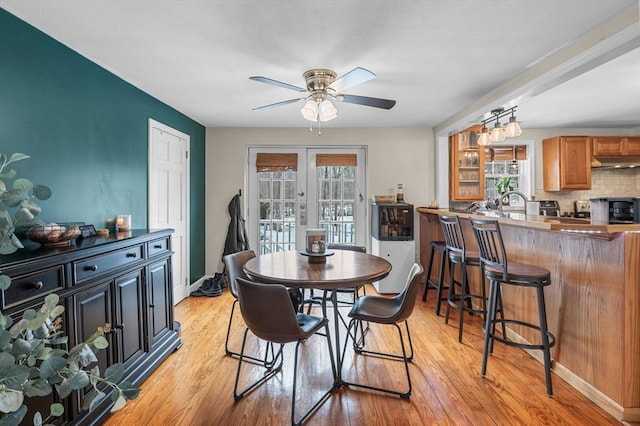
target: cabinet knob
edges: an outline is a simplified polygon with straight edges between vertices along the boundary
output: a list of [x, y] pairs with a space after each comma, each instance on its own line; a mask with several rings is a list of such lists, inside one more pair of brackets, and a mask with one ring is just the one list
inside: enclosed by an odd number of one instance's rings
[[93, 265], [88, 265], [84, 267], [84, 270], [89, 271], [97, 271], [98, 267], [98, 265], [96, 264], [91, 264]]
[[155, 304], [152, 303], [150, 304], [149, 305], [150, 308], [155, 308]]
[[123, 323], [119, 325], [117, 325], [113, 328], [118, 329], [123, 329], [125, 328], [125, 324]]
[[134, 258], [138, 255], [134, 252], [130, 252], [126, 254], [126, 257], [130, 258]]
[[33, 288], [36, 289], [41, 289], [43, 287], [43, 283], [42, 281], [38, 281], [34, 283], [33, 284]]

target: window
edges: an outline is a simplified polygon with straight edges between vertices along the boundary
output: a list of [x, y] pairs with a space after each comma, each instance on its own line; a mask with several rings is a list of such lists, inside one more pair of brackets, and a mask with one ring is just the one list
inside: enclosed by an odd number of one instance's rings
[[[490, 147], [485, 150], [485, 199], [493, 200], [499, 197], [497, 186], [500, 180], [505, 177], [510, 177], [513, 191], [518, 191], [530, 196], [531, 191], [527, 184], [528, 180], [527, 177], [530, 173], [530, 161], [527, 155], [527, 145], [503, 145]], [[509, 202], [513, 205], [523, 205], [524, 201], [519, 196], [511, 196]]]

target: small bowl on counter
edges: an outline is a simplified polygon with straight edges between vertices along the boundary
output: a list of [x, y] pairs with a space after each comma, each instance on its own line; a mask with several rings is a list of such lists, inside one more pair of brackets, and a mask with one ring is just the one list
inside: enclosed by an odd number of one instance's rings
[[27, 232], [27, 238], [44, 246], [48, 247], [61, 246], [65, 246], [70, 244], [70, 241], [80, 236], [80, 229], [76, 226], [67, 227], [55, 224], [50, 224], [48, 225], [31, 227]]

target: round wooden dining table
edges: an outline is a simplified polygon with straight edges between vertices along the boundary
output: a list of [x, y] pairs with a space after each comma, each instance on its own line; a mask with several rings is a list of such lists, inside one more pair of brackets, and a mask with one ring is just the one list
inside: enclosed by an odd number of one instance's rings
[[259, 282], [280, 284], [290, 287], [309, 289], [330, 290], [332, 303], [334, 311], [335, 335], [335, 354], [337, 370], [337, 386], [341, 386], [340, 333], [338, 303], [336, 289], [353, 288], [385, 278], [391, 270], [391, 264], [386, 260], [380, 257], [360, 252], [347, 250], [332, 250], [330, 255], [325, 258], [326, 262], [314, 264], [313, 260], [296, 250], [291, 250], [259, 255], [249, 260], [244, 266], [245, 273], [254, 280]]

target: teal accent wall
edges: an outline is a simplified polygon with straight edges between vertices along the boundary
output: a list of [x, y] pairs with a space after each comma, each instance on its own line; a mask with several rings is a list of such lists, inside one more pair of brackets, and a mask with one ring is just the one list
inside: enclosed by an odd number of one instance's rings
[[190, 135], [190, 172], [191, 282], [204, 275], [204, 190], [205, 127], [121, 79], [4, 10], [0, 8], [0, 152], [6, 154], [17, 152], [28, 154], [31, 158], [14, 164], [19, 175], [49, 186], [54, 194], [50, 199], [39, 203], [42, 209], [41, 218], [46, 221], [57, 222], [82, 221], [104, 228], [107, 220], [120, 213], [132, 213], [133, 228], [147, 228], [148, 119], [150, 118]]

